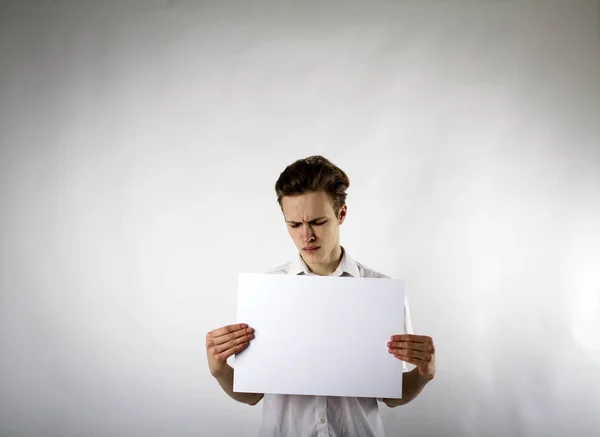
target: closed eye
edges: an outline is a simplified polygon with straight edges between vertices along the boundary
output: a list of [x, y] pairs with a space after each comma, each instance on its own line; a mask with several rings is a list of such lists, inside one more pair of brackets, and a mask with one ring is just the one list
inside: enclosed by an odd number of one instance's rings
[[[326, 223], [328, 221], [326, 220], [319, 222], [309, 222], [312, 224], [318, 226], [320, 226]], [[289, 226], [293, 228], [296, 228], [301, 224], [297, 223], [289, 223]]]

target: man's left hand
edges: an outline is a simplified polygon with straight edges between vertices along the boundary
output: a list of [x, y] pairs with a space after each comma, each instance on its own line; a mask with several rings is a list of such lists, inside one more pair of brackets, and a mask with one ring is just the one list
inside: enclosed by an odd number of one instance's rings
[[390, 342], [387, 343], [389, 353], [393, 355], [398, 359], [416, 366], [420, 375], [428, 379], [432, 379], [435, 375], [435, 347], [431, 337], [411, 334], [402, 334], [400, 335], [393, 335]]

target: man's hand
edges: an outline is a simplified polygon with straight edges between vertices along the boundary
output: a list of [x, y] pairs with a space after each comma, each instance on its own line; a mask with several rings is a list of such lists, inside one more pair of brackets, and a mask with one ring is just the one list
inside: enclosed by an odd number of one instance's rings
[[431, 337], [411, 334], [404, 334], [400, 335], [395, 335], [391, 337], [391, 341], [387, 343], [389, 353], [401, 360], [414, 365], [417, 367], [419, 375], [429, 380], [433, 379], [435, 375], [435, 347]]
[[254, 330], [245, 324], [235, 324], [216, 329], [210, 332], [206, 336], [206, 348], [209, 368], [212, 376], [217, 377], [221, 376], [226, 369], [227, 359], [231, 356], [242, 351], [248, 346], [250, 341], [254, 338], [253, 334]]

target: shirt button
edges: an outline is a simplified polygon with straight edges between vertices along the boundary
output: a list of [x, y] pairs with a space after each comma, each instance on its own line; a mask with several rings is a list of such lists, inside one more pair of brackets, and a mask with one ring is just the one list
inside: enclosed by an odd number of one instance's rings
[[325, 423], [326, 419], [325, 418], [321, 418], [320, 421], [320, 423]]

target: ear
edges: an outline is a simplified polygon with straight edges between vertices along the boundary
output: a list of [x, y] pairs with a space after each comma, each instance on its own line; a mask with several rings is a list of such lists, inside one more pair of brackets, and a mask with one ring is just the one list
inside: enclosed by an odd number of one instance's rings
[[347, 205], [345, 205], [341, 207], [341, 208], [338, 215], [339, 217], [339, 224], [341, 225], [344, 221], [347, 215]]

